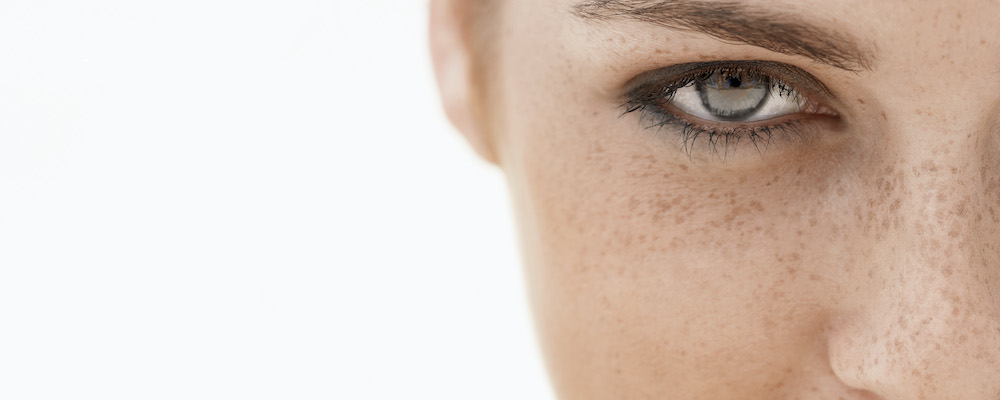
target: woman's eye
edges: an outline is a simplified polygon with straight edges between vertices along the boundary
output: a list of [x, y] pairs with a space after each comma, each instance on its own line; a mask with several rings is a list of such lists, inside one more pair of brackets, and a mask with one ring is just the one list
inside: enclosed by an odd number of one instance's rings
[[698, 118], [714, 122], [750, 122], [770, 120], [801, 111], [804, 105], [797, 91], [788, 88], [783, 84], [767, 76], [753, 76], [741, 71], [728, 71], [720, 70], [694, 80], [685, 86], [676, 89], [668, 103], [679, 110]]
[[[645, 73], [633, 79], [627, 87], [623, 115], [638, 111], [642, 121], [650, 128], [675, 127], [688, 155], [703, 149], [725, 157], [742, 143], [749, 143], [759, 151], [781, 138], [804, 137], [805, 130], [821, 120], [834, 121], [839, 114], [814, 99], [823, 99], [824, 103], [834, 98], [824, 85], [810, 74], [796, 67], [780, 63], [761, 61], [718, 61], [674, 65]], [[720, 150], [719, 143], [727, 146]]]

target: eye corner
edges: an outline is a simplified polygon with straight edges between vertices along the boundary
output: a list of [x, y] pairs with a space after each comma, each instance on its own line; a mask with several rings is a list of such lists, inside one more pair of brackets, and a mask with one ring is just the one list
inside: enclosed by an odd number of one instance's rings
[[813, 76], [795, 66], [765, 61], [714, 61], [710, 62], [682, 64], [666, 67], [640, 74], [628, 82], [619, 117], [638, 112], [640, 122], [644, 128], [661, 132], [665, 127], [672, 126], [673, 136], [679, 140], [685, 153], [690, 157], [699, 152], [711, 152], [731, 155], [739, 147], [749, 146], [757, 149], [777, 146], [776, 142], [792, 143], [808, 137], [822, 125], [835, 130], [841, 114], [829, 91]]

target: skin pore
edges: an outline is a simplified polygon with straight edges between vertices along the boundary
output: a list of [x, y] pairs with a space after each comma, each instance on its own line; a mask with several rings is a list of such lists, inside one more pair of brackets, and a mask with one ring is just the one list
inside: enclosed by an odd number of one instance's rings
[[[994, 0], [924, 1], [874, 1], [494, 0], [482, 14], [467, 0], [432, 0], [431, 44], [445, 108], [450, 118], [479, 153], [502, 168], [508, 180], [518, 219], [526, 274], [537, 328], [555, 390], [561, 399], [1000, 399], [1000, 24], [1000, 2]], [[768, 101], [798, 110], [762, 119], [693, 117], [702, 105], [737, 108], [741, 101], [711, 103], [709, 95], [746, 92], [714, 91], [754, 84], [787, 94]]]

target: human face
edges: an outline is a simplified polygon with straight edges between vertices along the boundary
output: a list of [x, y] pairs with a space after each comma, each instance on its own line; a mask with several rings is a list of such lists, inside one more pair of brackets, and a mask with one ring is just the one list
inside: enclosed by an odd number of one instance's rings
[[[1000, 1], [831, 1], [748, 0], [725, 3], [676, 0], [666, 7], [624, 11], [652, 1], [591, 2], [580, 8], [580, 0], [505, 0], [496, 16], [495, 59], [489, 60], [488, 130], [498, 165], [506, 172], [518, 214], [526, 269], [538, 331], [556, 390], [562, 399], [1000, 399], [1000, 134]], [[781, 87], [795, 92], [770, 98], [772, 107], [751, 107], [761, 90], [777, 93]], [[754, 63], [691, 64], [758, 60]]]

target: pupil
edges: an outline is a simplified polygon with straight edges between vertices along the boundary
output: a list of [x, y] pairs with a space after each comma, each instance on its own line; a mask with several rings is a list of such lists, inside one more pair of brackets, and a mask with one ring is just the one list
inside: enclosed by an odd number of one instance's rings
[[751, 116], [766, 103], [770, 91], [767, 80], [748, 76], [738, 71], [733, 72], [719, 71], [708, 77], [696, 82], [695, 88], [705, 109], [716, 118], [733, 121], [741, 120]]

